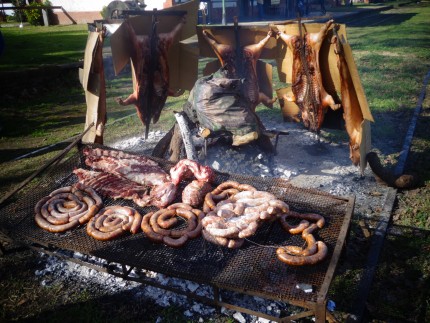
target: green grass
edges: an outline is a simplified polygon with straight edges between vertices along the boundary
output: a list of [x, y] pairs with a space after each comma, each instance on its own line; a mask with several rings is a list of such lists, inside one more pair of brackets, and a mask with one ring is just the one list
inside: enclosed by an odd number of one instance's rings
[[[416, 91], [420, 88], [425, 75], [430, 67], [430, 18], [430, 7], [421, 7], [405, 8], [401, 11], [403, 16], [399, 15], [398, 21], [394, 16], [393, 22], [387, 25], [371, 27], [356, 27], [348, 28], [348, 39], [351, 44], [362, 81], [372, 111], [388, 111], [402, 107], [414, 107], [416, 103]], [[384, 19], [384, 15], [393, 14], [391, 10], [381, 13], [381, 19]]]
[[[388, 236], [386, 240], [377, 273], [377, 277], [370, 293], [369, 303], [372, 304], [369, 308], [372, 315], [375, 319], [380, 319], [384, 320], [389, 316], [393, 322], [428, 322], [430, 318], [429, 303], [430, 305], [430, 295], [429, 291], [430, 285], [430, 263], [428, 255], [430, 244], [430, 236], [428, 231], [410, 230], [405, 230], [401, 236]], [[413, 295], [409, 294], [412, 288]]]
[[5, 50], [2, 56], [0, 56], [0, 71], [7, 71], [37, 67], [44, 64], [60, 64], [73, 63], [83, 59], [86, 41], [88, 34], [87, 25], [80, 25], [52, 26], [25, 26], [21, 28], [12, 27], [2, 28], [2, 32], [5, 43]]

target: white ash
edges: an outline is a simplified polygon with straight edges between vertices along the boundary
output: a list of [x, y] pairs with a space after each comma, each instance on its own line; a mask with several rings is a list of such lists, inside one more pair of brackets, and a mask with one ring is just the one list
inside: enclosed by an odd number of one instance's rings
[[153, 131], [148, 133], [148, 138], [146, 139], [143, 137], [135, 137], [124, 139], [114, 142], [110, 144], [111, 147], [123, 150], [147, 155], [151, 155], [153, 149], [158, 142], [162, 139], [166, 132], [158, 131]]
[[[209, 317], [215, 313], [217, 309], [186, 298], [186, 296], [148, 285], [141, 285], [140, 283], [128, 280], [59, 258], [55, 256], [40, 253], [40, 262], [45, 267], [35, 271], [35, 276], [41, 279], [41, 286], [48, 286], [56, 282], [72, 278], [78, 278], [82, 286], [97, 285], [97, 289], [111, 295], [128, 290], [133, 292], [135, 299], [151, 299], [160, 306], [165, 307], [174, 305], [186, 308], [183, 314], [187, 317], [198, 320], [204, 317]], [[174, 278], [150, 271], [133, 269], [130, 273], [130, 277], [139, 278], [144, 277], [152, 279], [156, 283], [166, 286], [173, 287], [184, 292], [193, 293], [200, 296], [212, 299], [214, 297], [212, 288], [191, 281]], [[247, 296], [243, 297], [233, 292], [222, 292], [223, 297], [229, 301], [233, 300], [236, 305], [242, 306], [275, 316], [279, 316], [281, 309], [285, 310], [286, 305], [280, 302], [275, 302], [257, 297]], [[78, 253], [64, 252], [63, 256], [72, 257], [100, 267], [107, 265], [106, 260]], [[263, 322], [257, 317], [225, 309], [221, 312], [241, 322]], [[116, 272], [120, 272], [121, 267], [118, 263], [116, 268], [112, 268], [112, 264], [108, 267]]]

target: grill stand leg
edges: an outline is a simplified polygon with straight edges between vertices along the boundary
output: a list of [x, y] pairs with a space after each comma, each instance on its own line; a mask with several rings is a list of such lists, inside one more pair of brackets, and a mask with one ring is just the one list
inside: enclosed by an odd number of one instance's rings
[[5, 255], [6, 251], [4, 247], [3, 248], [3, 244], [0, 240], [0, 257], [3, 257]]
[[324, 302], [320, 302], [316, 303], [315, 310], [315, 322], [318, 323], [325, 323], [326, 321], [326, 300], [322, 301]]
[[[221, 301], [220, 296], [220, 291], [218, 287], [214, 286], [212, 286], [213, 292], [213, 298], [216, 305], [216, 303]], [[220, 314], [221, 314], [221, 306], [216, 306], [216, 312]]]
[[214, 297], [214, 298], [216, 301], [220, 301], [220, 293], [219, 288], [215, 287], [213, 287]]

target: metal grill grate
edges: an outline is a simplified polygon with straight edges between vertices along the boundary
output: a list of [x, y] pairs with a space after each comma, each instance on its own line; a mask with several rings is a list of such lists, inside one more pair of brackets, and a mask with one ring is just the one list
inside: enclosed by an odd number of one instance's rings
[[[276, 245], [300, 245], [304, 243], [300, 236], [293, 236], [283, 230], [278, 222], [266, 223], [240, 249], [232, 250], [211, 244], [200, 237], [189, 241], [181, 249], [175, 249], [149, 241], [142, 232], [135, 235], [129, 234], [113, 241], [103, 242], [94, 239], [86, 234], [85, 225], [65, 233], [57, 234], [44, 231], [37, 226], [34, 220], [34, 206], [41, 198], [57, 188], [75, 183], [77, 179], [72, 170], [77, 167], [86, 168], [81, 152], [77, 148], [75, 153], [68, 159], [54, 166], [44, 175], [39, 178], [37, 188], [26, 194], [17, 194], [14, 200], [0, 210], [0, 228], [13, 238], [29, 244], [36, 243], [41, 245], [75, 251], [102, 258], [108, 261], [154, 271], [168, 275], [233, 290], [262, 296], [287, 302], [293, 300], [315, 302], [326, 275], [345, 218], [350, 219], [353, 208], [351, 199], [341, 198], [320, 191], [297, 188], [280, 179], [251, 177], [217, 172], [215, 186], [226, 180], [232, 180], [253, 185], [259, 190], [271, 192], [290, 205], [293, 210], [305, 212], [315, 212], [324, 215], [326, 219], [326, 226], [315, 233], [316, 239], [324, 241], [329, 249], [329, 256], [322, 262], [313, 266], [291, 267], [278, 260], [276, 256]], [[126, 200], [104, 199], [105, 205], [119, 204], [133, 206], [144, 215], [154, 208], [141, 208]], [[297, 283], [313, 284], [314, 289], [312, 293], [305, 293], [296, 287]], [[154, 158], [167, 172], [172, 165], [169, 161]]]

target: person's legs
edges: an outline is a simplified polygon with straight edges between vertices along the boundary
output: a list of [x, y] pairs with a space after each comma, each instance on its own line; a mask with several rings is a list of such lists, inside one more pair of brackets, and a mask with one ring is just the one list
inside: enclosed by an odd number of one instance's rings
[[297, 12], [300, 17], [303, 17], [305, 14], [305, 5], [304, 0], [299, 0], [297, 1], [296, 10]]
[[263, 4], [257, 3], [258, 12], [258, 16], [260, 20], [263, 20], [264, 16], [264, 11]]
[[324, 0], [320, 0], [321, 9], [321, 13], [324, 15], [326, 14], [326, 10]]

